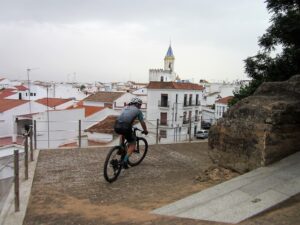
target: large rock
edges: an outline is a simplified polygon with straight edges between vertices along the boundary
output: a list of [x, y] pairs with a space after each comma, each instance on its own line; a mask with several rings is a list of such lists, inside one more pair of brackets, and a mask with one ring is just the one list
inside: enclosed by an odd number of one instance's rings
[[209, 154], [212, 160], [221, 166], [233, 169], [242, 173], [263, 166], [270, 164], [300, 150], [300, 75], [296, 75], [286, 81], [282, 82], [265, 82], [258, 88], [254, 95], [244, 99], [229, 109], [223, 118], [217, 121], [217, 124], [210, 129], [209, 138]]

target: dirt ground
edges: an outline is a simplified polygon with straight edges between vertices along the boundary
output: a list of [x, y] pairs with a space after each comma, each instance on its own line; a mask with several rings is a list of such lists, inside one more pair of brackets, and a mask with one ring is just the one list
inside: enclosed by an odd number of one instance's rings
[[[143, 163], [136, 167], [123, 171], [117, 181], [111, 184], [107, 183], [103, 177], [103, 165], [108, 149], [104, 148], [83, 149], [47, 150], [40, 152], [29, 203], [23, 225], [35, 225], [39, 224], [56, 225], [104, 225], [117, 224], [121, 225], [138, 224], [148, 225], [152, 224], [171, 225], [187, 225], [220, 224], [212, 222], [155, 215], [150, 213], [152, 210], [224, 181], [238, 175], [229, 170], [215, 167], [209, 159], [207, 153], [207, 142], [166, 145], [152, 145]], [[258, 224], [299, 224], [300, 218], [300, 194], [276, 207], [255, 217], [242, 222], [243, 225]]]

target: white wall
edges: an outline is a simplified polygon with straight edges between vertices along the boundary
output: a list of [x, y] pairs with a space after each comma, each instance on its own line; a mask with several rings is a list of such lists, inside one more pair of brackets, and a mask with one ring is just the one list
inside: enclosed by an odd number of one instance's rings
[[212, 109], [206, 107], [202, 107], [202, 121], [208, 122], [212, 124], [215, 123], [215, 111]]
[[135, 97], [137, 96], [130, 93], [126, 93], [124, 94], [120, 97], [114, 101], [113, 108], [113, 109], [117, 110], [119, 109], [123, 109], [124, 107], [124, 103], [128, 104], [133, 97]]
[[98, 142], [109, 142], [113, 140], [113, 134], [99, 133], [95, 133], [95, 132], [93, 133], [87, 132], [88, 138], [88, 140], [90, 140]]
[[[80, 108], [80, 109], [65, 110], [55, 111], [44, 112], [33, 116], [33, 120], [36, 120], [37, 140], [37, 148], [55, 148], [64, 143], [68, 140], [72, 140], [76, 141], [78, 139], [79, 129], [79, 120], [84, 120], [85, 116], [84, 115], [84, 109]], [[49, 136], [49, 143], [48, 140], [48, 134]], [[49, 114], [49, 119], [47, 118]]]
[[83, 105], [87, 106], [91, 106], [104, 107], [104, 103], [103, 102], [91, 101], [85, 101], [84, 100]]
[[161, 81], [161, 77], [163, 77], [163, 81], [175, 81], [176, 77], [175, 73], [170, 73], [170, 71], [168, 71], [161, 69], [150, 69], [149, 72], [149, 82], [152, 81]]
[[217, 103], [215, 105], [215, 118], [218, 119], [223, 117], [224, 111], [225, 113], [228, 109], [228, 105], [227, 104]]
[[73, 105], [74, 103], [74, 101], [72, 100], [69, 101], [55, 107], [55, 109], [59, 110], [60, 109], [65, 109]]
[[[29, 114], [30, 112], [29, 102], [23, 104], [11, 109], [4, 112], [0, 113], [0, 123], [0, 137], [13, 136], [14, 131], [13, 126], [14, 128], [15, 116]], [[34, 102], [31, 102], [31, 113], [41, 112], [45, 110], [44, 106]]]

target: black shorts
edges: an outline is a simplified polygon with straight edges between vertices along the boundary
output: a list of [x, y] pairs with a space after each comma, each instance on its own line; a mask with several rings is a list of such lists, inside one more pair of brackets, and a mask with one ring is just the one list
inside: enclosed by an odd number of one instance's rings
[[123, 135], [129, 144], [135, 144], [136, 142], [136, 137], [132, 131], [132, 126], [129, 124], [124, 123], [116, 121], [115, 126], [114, 124], [114, 129], [117, 134]]

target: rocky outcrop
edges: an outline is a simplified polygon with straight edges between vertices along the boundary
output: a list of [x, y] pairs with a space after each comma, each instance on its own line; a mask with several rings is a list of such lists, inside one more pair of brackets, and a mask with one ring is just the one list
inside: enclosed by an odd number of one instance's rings
[[244, 99], [235, 105], [231, 107], [222, 119], [218, 120], [216, 125], [212, 126], [209, 133], [209, 154], [212, 160], [221, 166], [235, 170], [241, 173], [263, 166], [270, 164], [288, 155], [300, 150], [300, 75], [295, 75], [288, 80], [283, 82], [265, 82], [258, 88], [254, 95]]

